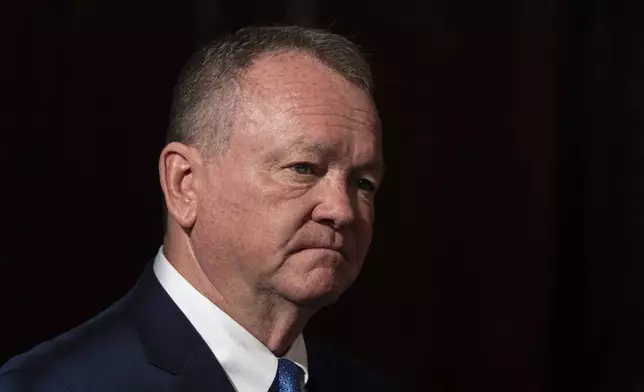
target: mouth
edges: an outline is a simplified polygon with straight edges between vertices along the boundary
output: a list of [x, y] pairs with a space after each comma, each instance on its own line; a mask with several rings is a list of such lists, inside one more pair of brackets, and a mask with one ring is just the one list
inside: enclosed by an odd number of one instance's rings
[[348, 260], [347, 256], [346, 255], [342, 249], [331, 247], [306, 247], [298, 250], [298, 252], [313, 250], [316, 251], [325, 251], [337, 254], [341, 256], [344, 261]]

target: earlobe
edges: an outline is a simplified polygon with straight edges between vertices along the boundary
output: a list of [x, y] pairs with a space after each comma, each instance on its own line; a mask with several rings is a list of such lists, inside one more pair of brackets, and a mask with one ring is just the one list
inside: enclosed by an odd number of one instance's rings
[[163, 191], [168, 212], [168, 219], [174, 219], [183, 229], [191, 229], [196, 221], [196, 217], [198, 201], [198, 193], [196, 189], [197, 185], [195, 171], [200, 163], [199, 157], [195, 149], [180, 143], [174, 142], [167, 145], [161, 153], [159, 161], [159, 170], [161, 186]]

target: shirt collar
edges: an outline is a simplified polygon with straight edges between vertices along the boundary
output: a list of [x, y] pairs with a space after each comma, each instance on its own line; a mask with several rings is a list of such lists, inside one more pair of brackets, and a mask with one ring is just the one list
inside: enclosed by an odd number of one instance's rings
[[[277, 372], [278, 358], [261, 342], [192, 286], [172, 265], [163, 253], [162, 245], [154, 260], [153, 269], [155, 274], [161, 285], [178, 307], [184, 314], [211, 350], [223, 368], [237, 392], [264, 392], [269, 389]], [[308, 366], [306, 349], [303, 336], [300, 334], [284, 357], [294, 362], [303, 370], [305, 384], [308, 380]]]

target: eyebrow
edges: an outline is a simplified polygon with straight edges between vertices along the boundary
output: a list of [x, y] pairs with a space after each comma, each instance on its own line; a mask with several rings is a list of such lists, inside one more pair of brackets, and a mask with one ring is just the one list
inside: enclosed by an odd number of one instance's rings
[[[327, 157], [333, 156], [333, 149], [329, 144], [321, 142], [313, 142], [309, 139], [305, 137], [300, 137], [295, 140], [291, 146], [291, 148], [299, 148], [303, 151], [316, 154]], [[384, 176], [386, 168], [382, 160], [378, 159], [379, 160], [368, 162], [358, 165], [351, 170], [355, 172], [361, 172], [372, 171], [377, 173], [380, 177]]]
[[332, 155], [333, 150], [329, 144], [325, 143], [317, 142], [313, 142], [306, 138], [303, 137], [296, 139], [294, 143], [289, 148], [298, 148], [306, 152], [315, 153], [321, 155], [328, 156]]
[[386, 170], [385, 164], [379, 160], [377, 161], [369, 162], [364, 164], [358, 165], [352, 170], [355, 172], [375, 172], [381, 179], [384, 175]]

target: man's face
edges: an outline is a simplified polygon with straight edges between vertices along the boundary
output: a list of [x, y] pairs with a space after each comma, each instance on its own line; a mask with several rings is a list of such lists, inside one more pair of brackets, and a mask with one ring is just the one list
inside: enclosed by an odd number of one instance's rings
[[218, 286], [253, 296], [257, 294], [273, 294], [299, 305], [324, 305], [333, 301], [346, 290], [358, 275], [370, 245], [374, 215], [374, 197], [382, 176], [382, 160], [377, 112], [369, 96], [307, 55], [300, 53], [286, 53], [258, 60], [243, 80], [241, 97], [227, 153], [206, 165], [195, 226], [192, 233], [195, 254], [210, 280]]

